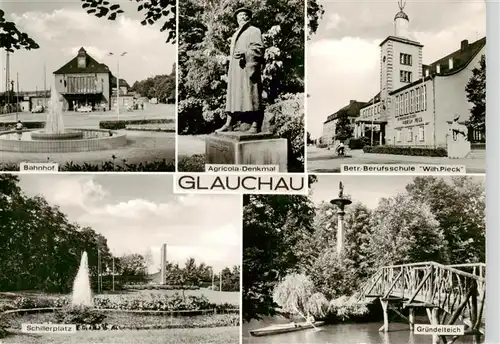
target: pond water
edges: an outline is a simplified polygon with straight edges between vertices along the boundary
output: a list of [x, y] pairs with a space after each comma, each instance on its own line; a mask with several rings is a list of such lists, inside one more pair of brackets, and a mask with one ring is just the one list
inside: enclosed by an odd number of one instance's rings
[[[274, 344], [305, 344], [367, 344], [432, 344], [432, 336], [426, 335], [416, 335], [409, 331], [408, 325], [403, 323], [390, 323], [390, 332], [386, 333], [377, 331], [383, 323], [342, 324], [322, 326], [318, 330], [310, 329], [289, 333], [260, 337], [253, 337], [249, 334], [249, 330], [265, 327], [277, 322], [270, 319], [257, 322], [243, 323], [243, 343], [248, 344], [261, 344], [265, 343]], [[474, 344], [472, 336], [465, 336], [454, 342], [462, 344]]]

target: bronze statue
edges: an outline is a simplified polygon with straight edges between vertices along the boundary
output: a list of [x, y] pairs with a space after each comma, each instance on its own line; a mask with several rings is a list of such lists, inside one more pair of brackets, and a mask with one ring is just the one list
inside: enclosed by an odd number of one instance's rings
[[344, 189], [343, 184], [340, 180], [339, 185], [339, 198], [343, 198], [343, 193]]
[[454, 141], [458, 140], [459, 135], [463, 136], [463, 140], [467, 141], [467, 128], [466, 126], [459, 123], [460, 114], [456, 114], [453, 119], [453, 122], [451, 126], [452, 136]]
[[215, 132], [233, 131], [235, 123], [238, 122], [251, 124], [246, 133], [257, 133], [261, 131], [264, 115], [262, 103], [262, 88], [261, 71], [263, 63], [264, 48], [260, 29], [251, 25], [250, 21], [252, 14], [251, 10], [244, 8], [239, 8], [234, 14], [239, 26], [237, 30], [231, 38], [231, 44], [229, 61], [228, 80], [226, 99], [226, 109], [227, 116], [226, 123]]

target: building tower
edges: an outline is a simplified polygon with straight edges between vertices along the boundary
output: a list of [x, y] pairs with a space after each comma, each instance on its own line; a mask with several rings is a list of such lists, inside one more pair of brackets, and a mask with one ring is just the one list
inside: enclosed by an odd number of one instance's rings
[[398, 0], [398, 4], [400, 11], [395, 15], [394, 22], [394, 36], [409, 39], [409, 19], [408, 15], [404, 12], [404, 8], [406, 4], [407, 3], [400, 0]]
[[406, 3], [402, 0], [398, 0], [398, 4], [400, 11], [394, 16], [394, 35], [388, 36], [380, 45], [381, 50], [380, 71], [380, 97], [382, 104], [382, 112], [388, 112], [392, 108], [391, 99], [389, 93], [417, 80], [422, 77], [422, 49], [423, 45], [410, 39], [409, 26], [409, 16], [403, 11]]

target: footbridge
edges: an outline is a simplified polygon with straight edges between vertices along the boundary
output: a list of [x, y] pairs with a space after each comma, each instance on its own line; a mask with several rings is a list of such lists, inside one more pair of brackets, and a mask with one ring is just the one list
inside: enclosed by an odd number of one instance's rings
[[[384, 317], [384, 323], [379, 331], [389, 331], [389, 314], [400, 317], [409, 323], [410, 331], [414, 331], [415, 321], [415, 309], [424, 308], [431, 324], [436, 325], [442, 325], [465, 324], [465, 334], [473, 336], [475, 343], [484, 333], [484, 318], [483, 314], [485, 299], [485, 281], [486, 265], [482, 263], [449, 265], [444, 265], [434, 262], [416, 263], [381, 267], [369, 280], [362, 285], [358, 298], [359, 302], [379, 299], [382, 306]], [[432, 344], [442, 343], [449, 344], [454, 342], [461, 336], [433, 335]]]

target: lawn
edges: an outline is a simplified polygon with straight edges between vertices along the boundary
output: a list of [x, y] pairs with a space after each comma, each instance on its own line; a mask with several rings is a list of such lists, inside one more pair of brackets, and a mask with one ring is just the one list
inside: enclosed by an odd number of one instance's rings
[[216, 344], [235, 344], [239, 343], [240, 332], [239, 327], [222, 327], [220, 328], [204, 328], [182, 329], [152, 330], [134, 331], [135, 330], [101, 331], [97, 332], [87, 331], [80, 331], [74, 334], [46, 334], [40, 335], [36, 334], [27, 334], [18, 332], [1, 340], [1, 344], [67, 344], [72, 343], [85, 344], [89, 343], [124, 344], [161, 344], [187, 344], [193, 343]]

